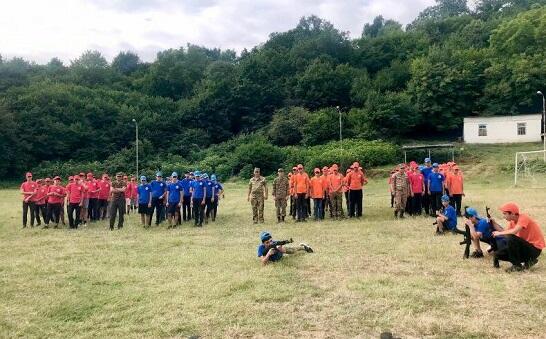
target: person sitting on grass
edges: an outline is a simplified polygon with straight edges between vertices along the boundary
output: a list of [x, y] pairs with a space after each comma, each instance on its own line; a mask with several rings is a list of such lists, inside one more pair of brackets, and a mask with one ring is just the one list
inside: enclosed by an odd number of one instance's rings
[[257, 251], [258, 257], [260, 258], [262, 265], [266, 265], [270, 262], [275, 262], [280, 260], [283, 256], [283, 254], [294, 254], [298, 252], [304, 251], [308, 253], [312, 253], [313, 249], [308, 245], [304, 243], [300, 243], [299, 247], [286, 247], [282, 245], [277, 245], [273, 239], [270, 233], [266, 231], [262, 231], [260, 234], [261, 245], [258, 246]]
[[449, 204], [451, 198], [447, 195], [443, 195], [441, 199], [443, 207], [443, 211], [437, 211], [436, 216], [437, 214], [436, 221], [437, 225], [436, 232], [437, 235], [443, 235], [445, 230], [446, 229], [452, 231], [456, 229], [457, 223], [457, 216], [454, 207]]
[[511, 267], [507, 269], [507, 272], [520, 271], [528, 269], [537, 263], [542, 250], [545, 246], [545, 240], [541, 229], [537, 222], [531, 218], [526, 214], [521, 213], [517, 204], [513, 203], [506, 203], [499, 208], [503, 214], [504, 219], [508, 221], [508, 225], [505, 230], [493, 219], [490, 220], [496, 230], [491, 235], [496, 239], [504, 237], [507, 245], [495, 253], [495, 257], [499, 260], [508, 261], [512, 263]]
[[489, 222], [487, 218], [483, 218], [479, 216], [477, 210], [471, 207], [466, 207], [464, 215], [466, 219], [465, 224], [469, 226], [470, 231], [473, 245], [475, 250], [470, 256], [473, 258], [481, 258], [484, 256], [482, 250], [480, 246], [480, 242], [486, 243], [492, 246], [489, 250], [492, 250], [494, 241], [497, 241], [497, 247], [499, 241], [504, 241], [502, 238], [494, 239], [492, 233], [495, 229]]

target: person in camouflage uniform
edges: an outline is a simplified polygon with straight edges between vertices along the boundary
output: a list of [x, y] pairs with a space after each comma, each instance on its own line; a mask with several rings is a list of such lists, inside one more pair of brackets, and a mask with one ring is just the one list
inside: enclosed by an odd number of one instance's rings
[[289, 195], [289, 184], [288, 179], [285, 174], [283, 169], [281, 167], [278, 171], [278, 177], [274, 179], [273, 184], [273, 189], [272, 194], [275, 201], [277, 220], [278, 223], [285, 221], [287, 202]]
[[260, 169], [255, 167], [254, 172], [254, 176], [250, 179], [247, 200], [251, 202], [252, 209], [253, 213], [253, 221], [255, 224], [259, 222], [262, 223], [264, 222], [264, 200], [267, 200], [268, 193], [267, 188], [266, 179], [260, 175]]
[[409, 179], [405, 172], [405, 167], [402, 163], [399, 167], [397, 172], [392, 176], [391, 185], [391, 192], [393, 192], [394, 198], [394, 212], [395, 218], [404, 218], [404, 213], [407, 201], [409, 196], [412, 195], [411, 190], [411, 186], [409, 182]]
[[114, 230], [114, 224], [116, 220], [116, 214], [119, 213], [118, 225], [118, 229], [123, 228], [125, 209], [125, 191], [127, 186], [127, 182], [123, 180], [123, 173], [116, 173], [116, 178], [111, 184], [111, 191], [110, 214], [110, 230]]

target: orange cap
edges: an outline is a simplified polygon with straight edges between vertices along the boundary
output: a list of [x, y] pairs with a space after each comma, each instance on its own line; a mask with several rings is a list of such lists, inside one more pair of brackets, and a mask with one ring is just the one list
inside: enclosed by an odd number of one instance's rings
[[517, 204], [512, 202], [507, 202], [509, 203], [506, 203], [499, 208], [502, 212], [508, 212], [514, 214], [519, 214], [519, 208]]

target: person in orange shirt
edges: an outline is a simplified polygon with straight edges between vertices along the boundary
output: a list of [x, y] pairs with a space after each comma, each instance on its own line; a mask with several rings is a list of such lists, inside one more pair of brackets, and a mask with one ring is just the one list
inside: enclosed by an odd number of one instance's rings
[[510, 202], [503, 205], [499, 208], [503, 214], [504, 219], [508, 221], [508, 226], [504, 229], [493, 219], [490, 220], [496, 230], [492, 232], [492, 237], [504, 237], [506, 241], [506, 246], [495, 252], [495, 257], [499, 260], [508, 261], [512, 263], [512, 267], [506, 270], [509, 272], [518, 271], [530, 268], [537, 263], [542, 250], [545, 246], [545, 240], [541, 229], [537, 222], [531, 218], [526, 214], [520, 212], [519, 206], [514, 203]]
[[295, 176], [297, 173], [297, 166], [292, 167], [292, 173], [289, 173], [288, 178], [289, 176], [289, 183], [290, 203], [290, 215], [292, 216], [292, 220], [296, 218], [296, 202], [294, 188], [294, 184]]
[[349, 189], [349, 199], [350, 203], [349, 210], [349, 218], [355, 217], [360, 218], [362, 215], [363, 186], [368, 182], [364, 175], [363, 171], [359, 169], [360, 165], [356, 162], [351, 166], [352, 170], [347, 176], [347, 185]]
[[328, 209], [330, 213], [330, 217], [332, 218], [333, 217], [331, 207], [331, 202], [329, 198], [328, 185], [328, 176], [330, 175], [330, 171], [328, 167], [324, 166], [322, 169], [322, 175], [321, 177], [323, 185], [324, 196], [322, 214], [322, 219], [326, 218], [325, 217], [325, 213], [326, 209]]
[[450, 204], [456, 208], [457, 214], [459, 216], [461, 216], [461, 212], [462, 198], [465, 194], [464, 193], [464, 184], [463, 186], [464, 179], [462, 175], [458, 166], [453, 166], [453, 173], [448, 175], [446, 178], [446, 184], [448, 193], [449, 191], [450, 200]]
[[307, 218], [308, 214], [307, 200], [309, 197], [310, 185], [310, 181], [308, 175], [304, 171], [303, 165], [299, 164], [297, 167], [297, 173], [294, 177], [294, 196], [296, 200], [296, 222], [305, 222]]
[[324, 197], [325, 197], [324, 193], [323, 179], [321, 176], [321, 172], [319, 168], [314, 168], [314, 176], [310, 180], [310, 195], [313, 200], [314, 212], [314, 217], [315, 221], [318, 221], [324, 219], [323, 208]]
[[349, 217], [350, 205], [350, 200], [348, 184], [348, 176], [351, 172], [351, 168], [348, 168], [345, 173], [345, 175], [343, 179], [343, 192], [345, 197], [346, 207], [346, 209]]
[[343, 184], [344, 178], [342, 174], [338, 172], [338, 164], [333, 164], [331, 168], [332, 172], [328, 177], [328, 191], [330, 196], [330, 200], [332, 205], [332, 210], [331, 210], [334, 220], [339, 220], [344, 217], [343, 210], [343, 206], [342, 202], [343, 198]]

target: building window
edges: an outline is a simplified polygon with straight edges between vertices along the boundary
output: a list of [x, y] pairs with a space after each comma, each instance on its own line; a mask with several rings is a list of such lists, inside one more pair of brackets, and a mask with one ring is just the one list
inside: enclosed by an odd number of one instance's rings
[[517, 123], [517, 134], [520, 135], [526, 135], [526, 123]]
[[478, 136], [487, 136], [487, 125], [483, 124], [481, 124], [479, 125]]

